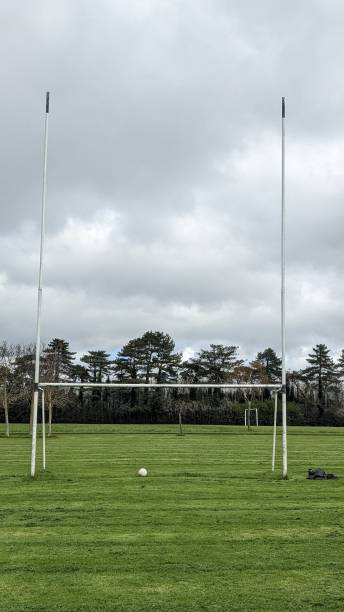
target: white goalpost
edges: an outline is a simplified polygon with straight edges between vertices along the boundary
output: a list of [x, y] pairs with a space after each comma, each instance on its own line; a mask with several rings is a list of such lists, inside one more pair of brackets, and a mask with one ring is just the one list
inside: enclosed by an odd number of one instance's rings
[[274, 411], [273, 432], [273, 436], [272, 457], [272, 472], [276, 471], [275, 470], [275, 464], [276, 448], [277, 426], [277, 422], [278, 400], [278, 392], [275, 392], [274, 397]]
[[[277, 424], [278, 393], [281, 392], [282, 402], [282, 478], [287, 478], [287, 425], [286, 402], [286, 376], [285, 353], [285, 124], [285, 99], [282, 97], [282, 201], [281, 224], [281, 340], [282, 362], [282, 378], [280, 383], [272, 384], [254, 384], [246, 383], [238, 384], [226, 383], [222, 384], [214, 383], [98, 383], [49, 382], [40, 382], [40, 375], [41, 316], [45, 220], [46, 206], [46, 186], [48, 142], [49, 92], [46, 92], [44, 143], [43, 180], [41, 214], [40, 253], [39, 264], [36, 339], [34, 387], [32, 421], [31, 472], [31, 477], [35, 477], [36, 469], [37, 430], [39, 396], [41, 393], [42, 423], [42, 439], [43, 469], [46, 469], [45, 399], [44, 392], [48, 387], [66, 388], [114, 388], [118, 389], [131, 388], [179, 388], [190, 389], [194, 388], [213, 389], [269, 389], [274, 392], [275, 403], [274, 410], [273, 444], [272, 457], [272, 471], [275, 471], [275, 463]], [[182, 433], [181, 415], [179, 415], [179, 426]], [[258, 414], [256, 408], [256, 423], [258, 426]], [[245, 413], [245, 425], [246, 421], [246, 408]]]
[[[258, 409], [256, 408], [252, 408], [249, 404], [249, 407], [245, 408], [244, 415], [244, 421], [245, 427], [250, 428], [251, 424], [251, 413], [255, 414], [256, 427], [260, 426], [259, 425]], [[248, 403], [250, 404], [251, 402]]]
[[286, 336], [285, 313], [285, 268], [286, 242], [285, 237], [286, 233], [285, 229], [285, 113], [285, 98], [282, 96], [282, 129], [281, 140], [282, 144], [281, 159], [282, 163], [281, 168], [281, 346], [282, 368], [282, 385], [281, 389], [282, 401], [282, 476], [285, 480], [288, 475], [287, 448], [287, 420], [286, 397]]
[[39, 263], [38, 292], [37, 307], [36, 341], [35, 360], [34, 387], [32, 421], [32, 439], [31, 462], [31, 476], [35, 476], [36, 452], [37, 424], [38, 401], [39, 389], [38, 389], [40, 373], [40, 355], [41, 333], [41, 315], [42, 293], [43, 267], [44, 241], [45, 220], [46, 206], [46, 188], [47, 166], [48, 140], [49, 99], [50, 95], [48, 91], [46, 94], [45, 121], [44, 140], [43, 181], [41, 215], [40, 252]]

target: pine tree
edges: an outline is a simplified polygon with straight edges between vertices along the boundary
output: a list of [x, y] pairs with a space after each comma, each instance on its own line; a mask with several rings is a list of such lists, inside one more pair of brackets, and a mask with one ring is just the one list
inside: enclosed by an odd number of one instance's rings
[[183, 362], [181, 365], [181, 376], [182, 380], [186, 383], [193, 384], [201, 383], [204, 376], [204, 369], [200, 362], [198, 361], [197, 357], [195, 357]]
[[95, 351], [90, 351], [86, 354], [79, 360], [86, 364], [87, 369], [89, 373], [90, 379], [95, 383], [99, 383], [103, 382], [103, 377], [108, 375], [111, 372], [112, 368], [113, 361], [110, 360], [110, 354], [103, 350], [99, 350]]
[[134, 382], [140, 380], [140, 371], [141, 355], [142, 343], [140, 338], [136, 338], [131, 340], [119, 351], [115, 360], [114, 361], [114, 369], [116, 373], [116, 376], [119, 381]]
[[63, 376], [69, 377], [75, 354], [69, 350], [69, 342], [58, 338], [54, 338], [49, 343], [43, 353], [42, 364], [42, 372], [48, 380], [50, 382], [60, 382]]
[[[59, 338], [53, 338], [43, 352], [41, 363], [41, 380], [57, 383], [70, 378], [71, 371], [75, 354], [69, 350], [69, 342]], [[51, 387], [46, 390], [46, 396], [48, 412], [48, 435], [50, 436], [52, 432], [52, 425], [53, 409], [59, 406], [63, 406], [67, 399], [66, 393], [62, 390], [58, 388]]]
[[87, 368], [79, 364], [74, 364], [71, 366], [70, 373], [70, 377], [73, 382], [79, 382], [83, 383], [88, 381], [89, 379], [89, 373]]
[[178, 371], [181, 361], [181, 355], [174, 352], [175, 348], [175, 344], [172, 338], [168, 334], [158, 331], [147, 331], [143, 336], [129, 341], [119, 352], [115, 361], [115, 370], [119, 380], [136, 381], [142, 381], [146, 383], [162, 383], [171, 382], [177, 379]]
[[[80, 364], [73, 364], [70, 369], [70, 379], [74, 382], [79, 382], [84, 383], [89, 381], [89, 374], [88, 369]], [[77, 393], [79, 400], [80, 404], [83, 404], [84, 398], [84, 392], [83, 387], [79, 387]]]
[[148, 331], [142, 336], [140, 354], [142, 374], [146, 383], [151, 382], [161, 383], [170, 382], [176, 380], [182, 356], [178, 353], [174, 353], [175, 348], [175, 344], [172, 338], [168, 334], [157, 331], [156, 332]]
[[342, 349], [341, 354], [336, 365], [336, 367], [338, 374], [339, 379], [343, 379], [344, 377], [344, 349]]
[[334, 362], [330, 354], [330, 349], [324, 344], [318, 344], [313, 348], [306, 361], [311, 365], [301, 370], [303, 379], [308, 383], [315, 386], [317, 390], [318, 406], [319, 414], [322, 415], [324, 411], [324, 406], [325, 394], [329, 387], [338, 381], [338, 376]]
[[196, 382], [212, 382], [218, 384], [222, 384], [229, 381], [231, 375], [236, 368], [244, 363], [243, 359], [238, 359], [238, 346], [228, 346], [217, 344], [210, 344], [210, 349], [203, 349], [197, 353], [196, 357], [183, 364], [183, 378], [186, 379], [190, 374], [196, 379]]
[[277, 355], [275, 351], [271, 348], [268, 348], [263, 351], [258, 353], [255, 360], [252, 363], [253, 367], [257, 367], [258, 370], [260, 365], [266, 376], [266, 380], [263, 381], [269, 383], [279, 382], [281, 379], [282, 371], [281, 369], [282, 361]]

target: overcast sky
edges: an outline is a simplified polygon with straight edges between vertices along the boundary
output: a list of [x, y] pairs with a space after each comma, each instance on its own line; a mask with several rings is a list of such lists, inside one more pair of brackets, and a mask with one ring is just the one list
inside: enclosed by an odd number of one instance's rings
[[344, 48], [343, 41], [344, 7], [342, 0], [135, 0], [27, 0], [2, 0], [0, 11], [1, 87], [0, 115], [1, 219], [0, 252], [1, 337], [11, 342], [33, 342], [35, 338], [45, 96], [46, 89], [51, 91], [48, 173], [47, 232], [45, 248], [42, 338], [65, 337], [76, 352], [97, 349], [118, 350], [126, 341], [150, 329], [169, 332], [186, 355], [213, 341], [239, 345], [241, 354], [249, 358], [269, 345], [280, 351], [280, 255], [281, 95], [286, 96], [287, 256], [287, 346], [289, 367], [300, 367], [313, 344], [325, 341], [336, 354], [344, 345], [343, 235], [344, 229]]

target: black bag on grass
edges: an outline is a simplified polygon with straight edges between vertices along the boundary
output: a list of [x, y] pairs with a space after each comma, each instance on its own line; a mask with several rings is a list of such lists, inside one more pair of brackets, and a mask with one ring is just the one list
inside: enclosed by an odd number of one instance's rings
[[337, 475], [336, 477], [335, 475], [330, 473], [326, 473], [323, 469], [319, 468], [314, 469], [310, 468], [308, 471], [308, 474], [307, 479], [317, 480], [322, 479], [337, 479]]

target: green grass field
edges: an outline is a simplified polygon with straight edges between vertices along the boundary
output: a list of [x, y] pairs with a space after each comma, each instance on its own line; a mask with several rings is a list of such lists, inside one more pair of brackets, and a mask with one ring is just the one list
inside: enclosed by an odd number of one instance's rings
[[[186, 436], [179, 437], [175, 426], [55, 426], [56, 435], [48, 440], [48, 470], [32, 481], [28, 476], [31, 440], [19, 425], [10, 439], [0, 438], [1, 529], [0, 534], [0, 607], [2, 611], [58, 610], [181, 611], [221, 610], [226, 611], [344, 610], [344, 435], [341, 429], [289, 428], [289, 481], [270, 475], [272, 430], [264, 427], [248, 433], [241, 427], [186, 427]], [[340, 475], [339, 481], [306, 481], [309, 466], [324, 468]], [[138, 478], [135, 471], [143, 465], [149, 469], [149, 478]]]

